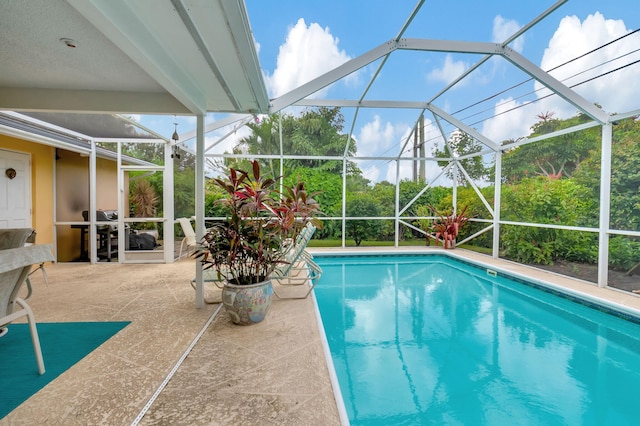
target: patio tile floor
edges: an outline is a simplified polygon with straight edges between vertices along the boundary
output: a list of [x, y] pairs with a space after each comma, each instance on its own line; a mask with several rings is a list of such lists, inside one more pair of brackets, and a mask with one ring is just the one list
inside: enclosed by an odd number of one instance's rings
[[[219, 305], [206, 305], [202, 310], [194, 307], [194, 291], [189, 283], [195, 272], [194, 259], [184, 259], [174, 264], [137, 265], [60, 263], [46, 266], [49, 282], [47, 287], [40, 273], [33, 275], [34, 294], [29, 301], [38, 322], [95, 321], [132, 321], [128, 326], [1, 420], [0, 425], [62, 424], [67, 425], [131, 425], [215, 311]], [[274, 300], [268, 316], [262, 323], [247, 327], [233, 325], [222, 310], [215, 317], [182, 365], [139, 422], [144, 425], [170, 424], [174, 425], [297, 424], [320, 425], [340, 424], [316, 321], [313, 301], [310, 297], [302, 300]], [[220, 299], [214, 287], [207, 290], [207, 298]]]

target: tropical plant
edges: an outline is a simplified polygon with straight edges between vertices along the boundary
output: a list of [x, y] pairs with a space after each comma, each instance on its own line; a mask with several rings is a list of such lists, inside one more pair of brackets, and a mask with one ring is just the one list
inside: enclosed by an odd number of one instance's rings
[[458, 213], [444, 214], [440, 212], [433, 206], [429, 206], [430, 209], [436, 217], [431, 225], [431, 229], [436, 241], [437, 246], [441, 240], [445, 249], [455, 247], [455, 240], [463, 227], [470, 219], [466, 214], [468, 206], [466, 206]]
[[[157, 208], [160, 198], [153, 186], [148, 179], [137, 179], [131, 184], [130, 197], [130, 210], [133, 217], [140, 218], [149, 218], [157, 216]], [[140, 222], [132, 224], [132, 229], [145, 230], [157, 230], [156, 222]]]
[[310, 220], [318, 227], [322, 226], [317, 216], [320, 212], [319, 205], [311, 195], [307, 193], [303, 181], [283, 189], [282, 193], [277, 190], [277, 179], [262, 177], [259, 162], [253, 160], [251, 172], [230, 168], [226, 178], [215, 178], [214, 183], [227, 195], [216, 202], [225, 206], [228, 215], [225, 221], [216, 223], [207, 230], [199, 247], [193, 255], [205, 265], [205, 269], [214, 268], [219, 279], [235, 285], [245, 285], [254, 284], [268, 280], [271, 274], [278, 265], [284, 263], [284, 255], [295, 241], [297, 235]]
[[133, 209], [133, 213], [135, 217], [154, 217], [156, 213], [156, 209], [159, 199], [154, 189], [147, 179], [140, 179], [133, 182], [130, 198], [130, 202]]

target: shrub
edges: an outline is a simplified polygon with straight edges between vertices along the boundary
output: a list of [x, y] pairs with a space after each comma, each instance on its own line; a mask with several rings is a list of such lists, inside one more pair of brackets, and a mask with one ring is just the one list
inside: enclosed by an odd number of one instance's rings
[[612, 236], [609, 241], [609, 266], [615, 269], [627, 271], [640, 262], [640, 242], [621, 236]]

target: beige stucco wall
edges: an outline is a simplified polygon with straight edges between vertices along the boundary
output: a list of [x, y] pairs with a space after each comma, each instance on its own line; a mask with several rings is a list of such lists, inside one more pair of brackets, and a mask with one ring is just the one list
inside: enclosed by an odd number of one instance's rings
[[55, 148], [3, 135], [0, 134], [0, 148], [23, 153], [27, 153], [31, 155], [32, 207], [32, 227], [37, 231], [37, 243], [44, 244], [55, 244], [54, 237], [54, 224], [53, 219], [54, 193], [53, 189], [54, 183], [53, 174]]

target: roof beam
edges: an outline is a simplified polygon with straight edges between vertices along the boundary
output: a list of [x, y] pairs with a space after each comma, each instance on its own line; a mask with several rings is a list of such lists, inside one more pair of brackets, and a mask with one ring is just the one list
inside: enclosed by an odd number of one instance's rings
[[430, 103], [419, 101], [405, 101], [383, 100], [365, 100], [361, 101], [353, 100], [325, 99], [303, 99], [291, 104], [297, 106], [320, 107], [341, 107], [364, 108], [391, 108], [414, 109], [427, 109]]
[[479, 141], [488, 147], [495, 151], [499, 151], [499, 145], [480, 133], [475, 129], [467, 125], [434, 105], [431, 105], [427, 108], [434, 113], [458, 128], [462, 131], [466, 133]]
[[212, 55], [191, 17], [187, 6], [185, 6], [182, 0], [171, 0], [171, 1], [187, 30], [198, 47], [205, 61], [218, 80], [230, 101], [236, 110], [242, 110], [239, 102], [232, 91], [226, 79]]
[[143, 114], [192, 114], [185, 105], [169, 94], [165, 93], [103, 91], [104, 90], [83, 90], [23, 88], [0, 87], [0, 108], [15, 111], [50, 111], [55, 112], [63, 110], [73, 112], [110, 113], [121, 113], [123, 110], [122, 106], [127, 105], [128, 110]]
[[427, 39], [405, 38], [398, 41], [397, 49], [402, 50], [435, 51], [433, 52], [452, 52], [478, 54], [500, 54], [502, 46], [498, 43], [484, 42], [475, 42], [451, 40], [437, 40]]
[[398, 43], [393, 41], [389, 41], [375, 48], [356, 58], [351, 60], [320, 76], [273, 100], [268, 114], [273, 114], [318, 91], [338, 80], [356, 71], [393, 51], [397, 48]]
[[608, 114], [556, 79], [508, 46], [503, 46], [500, 54], [507, 60], [545, 86], [595, 120], [603, 124], [608, 122], [610, 118]]

